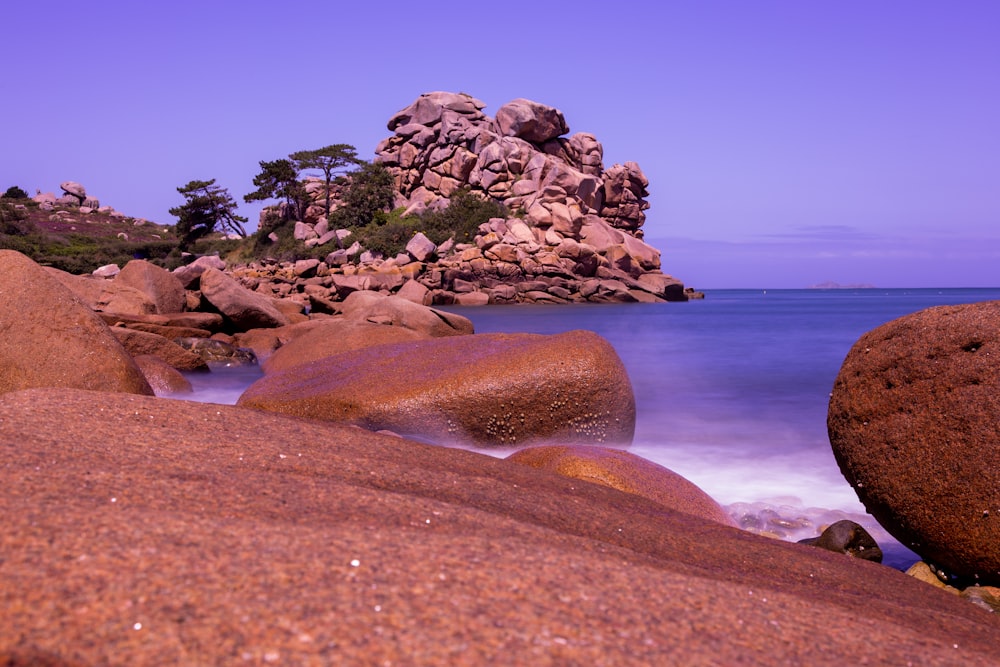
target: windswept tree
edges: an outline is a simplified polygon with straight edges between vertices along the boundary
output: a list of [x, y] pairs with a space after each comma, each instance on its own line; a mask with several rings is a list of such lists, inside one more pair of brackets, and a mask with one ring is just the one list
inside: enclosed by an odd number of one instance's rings
[[325, 215], [329, 216], [331, 208], [330, 198], [331, 190], [331, 185], [336, 177], [362, 162], [357, 156], [355, 147], [348, 144], [334, 144], [315, 150], [300, 151], [292, 153], [289, 157], [298, 172], [314, 170], [322, 173], [325, 185]]
[[185, 203], [168, 211], [179, 219], [175, 229], [180, 239], [180, 248], [185, 249], [190, 247], [194, 242], [219, 228], [233, 232], [242, 237], [248, 236], [242, 224], [247, 222], [247, 218], [240, 216], [236, 213], [237, 205], [226, 188], [215, 185], [215, 178], [208, 181], [194, 180], [176, 190], [185, 197]]
[[303, 216], [306, 203], [306, 195], [304, 187], [298, 177], [298, 170], [293, 162], [289, 159], [282, 158], [274, 161], [260, 161], [261, 172], [253, 180], [253, 184], [259, 189], [242, 197], [245, 202], [260, 201], [271, 199], [281, 199], [287, 204], [286, 215], [299, 219]]

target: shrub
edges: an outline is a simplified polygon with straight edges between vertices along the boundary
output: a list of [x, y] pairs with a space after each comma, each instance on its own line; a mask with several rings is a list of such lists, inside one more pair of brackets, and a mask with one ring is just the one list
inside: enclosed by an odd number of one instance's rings
[[478, 232], [478, 226], [494, 217], [505, 218], [510, 215], [503, 203], [490, 199], [483, 199], [464, 188], [454, 193], [449, 199], [450, 203], [444, 210], [425, 213], [420, 218], [423, 231], [433, 242], [440, 244], [452, 236], [459, 243], [470, 243]]
[[1, 197], [8, 199], [28, 199], [28, 194], [24, 190], [17, 186], [10, 186]]

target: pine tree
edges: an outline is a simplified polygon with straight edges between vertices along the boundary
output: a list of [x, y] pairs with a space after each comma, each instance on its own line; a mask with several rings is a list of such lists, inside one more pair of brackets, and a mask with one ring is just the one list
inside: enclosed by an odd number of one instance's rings
[[335, 176], [362, 162], [357, 156], [355, 147], [348, 144], [334, 144], [316, 150], [306, 151], [299, 151], [291, 154], [289, 158], [299, 172], [306, 170], [318, 170], [323, 174], [325, 185], [325, 215], [329, 216], [331, 207], [330, 200], [331, 185]]
[[215, 185], [215, 178], [208, 181], [194, 180], [176, 190], [186, 198], [185, 203], [168, 211], [179, 219], [176, 227], [181, 249], [187, 249], [197, 240], [216, 230], [217, 227], [234, 232], [242, 237], [246, 237], [247, 233], [242, 223], [246, 223], [248, 219], [236, 214], [236, 204], [227, 189]]

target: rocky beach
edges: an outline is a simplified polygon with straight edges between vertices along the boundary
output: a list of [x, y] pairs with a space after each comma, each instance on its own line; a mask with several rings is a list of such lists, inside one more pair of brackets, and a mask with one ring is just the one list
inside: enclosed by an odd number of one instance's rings
[[[112, 278], [74, 276], [43, 268], [16, 252], [1, 252], [0, 445], [4, 448], [0, 655], [8, 665], [223, 664], [742, 663], [996, 664], [997, 616], [964, 598], [873, 562], [814, 546], [784, 542], [745, 532], [697, 487], [666, 469], [604, 444], [628, 444], [634, 419], [634, 397], [613, 349], [585, 331], [562, 336], [476, 334], [467, 319], [395, 296], [358, 291], [333, 313], [306, 313], [299, 300], [276, 300], [246, 289], [209, 259], [172, 273], [138, 260]], [[184, 377], [177, 371], [246, 359], [250, 349], [266, 371], [237, 407], [194, 403], [183, 400]], [[555, 443], [502, 459], [430, 443], [473, 437], [482, 445]], [[974, 353], [988, 364], [993, 339], [973, 332]], [[988, 328], [997, 309], [986, 307], [967, 320]]]
[[[907, 574], [881, 564], [882, 550], [860, 524], [839, 520], [799, 543], [777, 540], [728, 511], [689, 479], [632, 451], [637, 409], [632, 380], [615, 346], [594, 331], [479, 333], [468, 316], [437, 306], [504, 304], [658, 304], [701, 296], [661, 270], [660, 253], [642, 239], [648, 181], [633, 161], [604, 168], [602, 146], [592, 134], [573, 133], [557, 108], [517, 98], [489, 117], [482, 102], [464, 93], [424, 93], [390, 120], [374, 161], [391, 176], [395, 209], [410, 215], [446, 210], [458, 193], [502, 203], [505, 214], [439, 243], [415, 231], [395, 256], [362, 245], [350, 230], [330, 225], [355, 175], [334, 183], [305, 179], [309, 202], [294, 221], [286, 203], [265, 208], [261, 229], [282, 219], [295, 245], [318, 256], [237, 261], [214, 254], [188, 255], [174, 271], [140, 258], [79, 275], [40, 264], [18, 251], [0, 250], [0, 430], [3, 530], [0, 536], [0, 665], [312, 664], [780, 664], [993, 665], [1000, 663], [999, 463], [996, 455], [1000, 301], [919, 312], [868, 332], [848, 354], [829, 403], [829, 439], [844, 476], [885, 530], [924, 559]], [[109, 225], [125, 218], [68, 180], [61, 196], [38, 194], [31, 213], [58, 235], [86, 228], [129, 242]], [[192, 379], [216, 373], [221, 366], [259, 367], [260, 374], [232, 406], [193, 402]], [[135, 220], [134, 242], [165, 243], [166, 228]], [[9, 228], [26, 237], [26, 203]], [[257, 240], [275, 250], [288, 240], [273, 232]]]

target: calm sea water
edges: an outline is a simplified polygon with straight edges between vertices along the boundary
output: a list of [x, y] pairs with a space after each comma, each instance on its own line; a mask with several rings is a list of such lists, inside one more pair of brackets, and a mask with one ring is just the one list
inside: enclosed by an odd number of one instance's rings
[[[611, 341], [629, 371], [637, 401], [637, 427], [632, 451], [688, 478], [733, 511], [741, 507], [751, 513], [805, 518], [810, 525], [786, 535], [789, 539], [814, 535], [815, 526], [845, 516], [859, 520], [865, 510], [838, 469], [830, 448], [825, 423], [829, 394], [840, 367], [851, 345], [865, 332], [891, 319], [929, 307], [1000, 299], [1000, 288], [988, 289], [735, 290], [708, 290], [704, 300], [685, 303], [551, 306], [530, 305], [448, 309], [472, 319], [477, 332], [519, 332], [554, 333], [578, 329], [593, 330]], [[226, 396], [216, 396], [210, 386], [204, 394], [219, 402], [235, 402], [242, 388], [257, 375], [252, 371], [233, 380]], [[861, 521], [883, 543], [889, 539], [872, 521]]]

